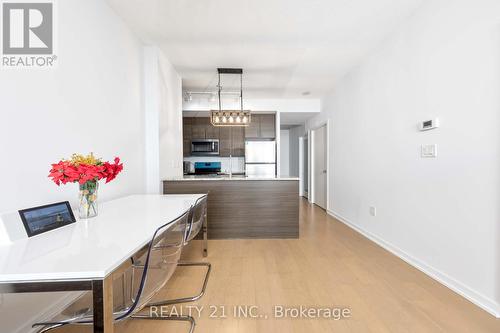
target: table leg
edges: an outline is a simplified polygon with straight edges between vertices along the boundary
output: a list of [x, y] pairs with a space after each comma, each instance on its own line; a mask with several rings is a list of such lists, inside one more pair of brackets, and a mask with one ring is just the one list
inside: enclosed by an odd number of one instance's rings
[[111, 275], [102, 280], [96, 280], [92, 281], [93, 302], [94, 324], [94, 333], [113, 333], [113, 284], [112, 286], [113, 280]]
[[207, 233], [208, 225], [208, 220], [206, 211], [205, 210], [205, 215], [202, 228], [203, 230], [203, 257], [207, 257], [208, 253], [208, 237]]

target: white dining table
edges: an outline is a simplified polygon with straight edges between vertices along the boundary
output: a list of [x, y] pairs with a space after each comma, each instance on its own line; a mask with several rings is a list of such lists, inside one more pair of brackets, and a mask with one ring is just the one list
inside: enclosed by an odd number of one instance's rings
[[93, 291], [94, 312], [94, 333], [113, 333], [113, 305], [112, 292], [113, 274], [135, 254], [148, 244], [157, 229], [180, 216], [190, 209], [203, 194], [167, 195], [152, 195], [133, 195], [103, 203], [99, 206], [99, 215], [93, 218], [76, 222], [48, 232], [0, 246], [0, 293], [46, 292], [65, 291]]

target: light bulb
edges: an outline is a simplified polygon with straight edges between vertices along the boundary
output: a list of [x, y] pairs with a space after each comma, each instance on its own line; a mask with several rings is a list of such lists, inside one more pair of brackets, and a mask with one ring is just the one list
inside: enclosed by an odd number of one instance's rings
[[219, 117], [217, 115], [214, 120], [215, 120], [215, 123], [219, 123], [220, 121]]
[[244, 116], [243, 119], [243, 123], [247, 123], [248, 120], [246, 116]]
[[229, 122], [232, 123], [234, 122], [234, 120], [233, 116], [229, 116]]
[[227, 122], [227, 119], [224, 115], [222, 118], [222, 122], [225, 123]]
[[239, 115], [236, 117], [236, 122], [239, 123], [241, 122], [241, 119]]

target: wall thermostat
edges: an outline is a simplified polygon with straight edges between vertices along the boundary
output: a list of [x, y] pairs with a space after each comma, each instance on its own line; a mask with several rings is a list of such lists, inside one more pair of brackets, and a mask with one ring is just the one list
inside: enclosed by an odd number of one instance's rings
[[433, 119], [427, 120], [421, 122], [419, 125], [419, 129], [420, 131], [424, 131], [434, 129], [439, 127], [439, 119], [437, 118]]

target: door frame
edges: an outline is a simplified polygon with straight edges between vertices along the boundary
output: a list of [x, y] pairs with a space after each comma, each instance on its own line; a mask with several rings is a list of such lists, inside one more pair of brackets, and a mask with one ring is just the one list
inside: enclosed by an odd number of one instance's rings
[[304, 152], [304, 144], [305, 136], [300, 136], [299, 139], [299, 196], [303, 197], [305, 196], [304, 185], [304, 179], [306, 176], [309, 180], [309, 175], [305, 175], [304, 172], [304, 163], [305, 159]]
[[314, 173], [314, 144], [315, 140], [314, 131], [324, 126], [326, 131], [326, 157], [326, 168], [327, 172], [326, 181], [326, 211], [330, 211], [330, 185], [329, 187], [332, 172], [332, 168], [330, 164], [330, 126], [330, 120], [328, 119], [324, 121], [319, 123], [315, 126], [310, 128], [308, 132], [309, 152], [309, 202], [315, 203]]

